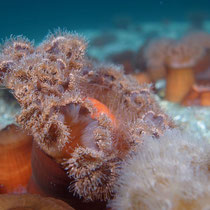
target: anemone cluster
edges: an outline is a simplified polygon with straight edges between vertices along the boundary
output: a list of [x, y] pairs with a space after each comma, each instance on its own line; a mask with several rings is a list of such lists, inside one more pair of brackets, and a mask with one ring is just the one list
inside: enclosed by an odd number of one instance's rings
[[142, 135], [146, 134], [158, 138], [168, 128], [174, 127], [173, 123], [167, 115], [162, 112], [155, 100], [149, 85], [140, 85], [130, 76], [125, 76], [120, 68], [113, 66], [104, 66], [93, 62], [85, 56], [86, 43], [81, 37], [64, 32], [59, 31], [54, 34], [50, 34], [43, 43], [36, 47], [26, 39], [19, 37], [9, 40], [2, 46], [0, 58], [0, 66], [1, 84], [11, 90], [21, 107], [21, 112], [17, 117], [17, 123], [32, 136], [41, 149], [65, 170], [69, 178], [68, 182], [69, 188], [76, 195], [85, 200], [93, 201], [98, 200], [106, 201], [113, 196], [113, 186], [118, 176], [117, 172], [122, 162], [130, 152], [135, 151], [137, 146], [143, 142]]
[[26, 192], [26, 187], [31, 176], [31, 159], [32, 141], [32, 137], [28, 135], [19, 128], [19, 126], [13, 124], [6, 127], [0, 131], [0, 164], [0, 193], [22, 193]]
[[[162, 39], [153, 41], [148, 45], [144, 51], [144, 58], [146, 62], [147, 71], [151, 79], [155, 81], [161, 78], [166, 78], [166, 90], [165, 99], [166, 99], [172, 102], [180, 103], [183, 105], [192, 105], [209, 106], [209, 92], [210, 82], [209, 84], [210, 76], [209, 72], [210, 64], [209, 60], [210, 54], [210, 36], [208, 33], [200, 32], [195, 32], [187, 35], [178, 40], [166, 39]], [[205, 89], [201, 88], [205, 85]], [[199, 88], [195, 89], [195, 86]]]
[[[0, 193], [36, 193], [61, 199], [67, 202], [76, 209], [102, 209], [107, 208], [116, 209], [209, 209], [210, 191], [209, 181], [210, 161], [210, 145], [203, 139], [197, 139], [181, 130], [160, 108], [155, 99], [152, 86], [145, 84], [140, 85], [131, 75], [125, 75], [120, 67], [112, 65], [101, 65], [86, 56], [87, 43], [82, 37], [63, 31], [58, 31], [53, 34], [49, 34], [41, 44], [36, 46], [26, 38], [20, 37], [8, 39], [1, 47], [0, 58], [0, 84], [10, 90], [20, 105], [21, 110], [16, 119], [22, 130], [16, 125], [10, 125], [0, 132]], [[209, 105], [209, 79], [203, 80], [204, 70], [209, 65], [210, 49], [209, 35], [199, 33], [186, 36], [179, 40], [161, 40], [150, 43], [144, 52], [144, 58], [147, 62], [148, 74], [144, 72], [143, 80], [154, 81], [165, 76], [167, 80], [166, 99], [184, 104]], [[38, 196], [27, 195], [19, 196], [1, 195], [0, 200], [0, 205], [7, 205], [9, 199], [11, 208], [16, 208], [17, 199], [31, 207], [28, 203], [30, 199], [36, 206], [39, 199], [41, 205], [57, 205], [67, 209], [65, 204], [53, 199], [45, 200]], [[200, 36], [200, 43], [195, 42]], [[110, 206], [105, 207], [108, 201]], [[13, 174], [9, 173], [13, 169]]]

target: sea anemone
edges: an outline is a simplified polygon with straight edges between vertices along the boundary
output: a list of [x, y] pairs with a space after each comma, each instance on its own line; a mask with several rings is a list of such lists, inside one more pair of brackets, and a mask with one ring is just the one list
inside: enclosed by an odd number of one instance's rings
[[110, 202], [111, 210], [119, 209], [123, 210], [130, 209], [147, 210], [158, 209], [164, 209], [168, 210], [173, 209], [186, 209], [190, 210], [194, 209], [209, 209], [210, 205], [209, 201], [210, 197], [210, 172], [209, 174], [210, 158], [209, 154], [210, 150], [210, 145], [202, 139], [196, 139], [192, 136], [190, 134], [184, 133], [176, 129], [168, 130], [158, 140], [151, 137], [145, 136], [144, 142], [137, 150], [127, 161], [119, 172], [120, 176], [115, 188], [116, 192], [116, 196], [114, 200]]
[[186, 95], [187, 94], [194, 83], [195, 79], [193, 68], [199, 60], [203, 57], [205, 52], [204, 48], [199, 45], [196, 43], [190, 44], [186, 41], [184, 40], [180, 40], [170, 45], [167, 50], [166, 54], [166, 58], [165, 62], [167, 67], [167, 74], [166, 81], [167, 79], [166, 92], [166, 99], [173, 102], [181, 102]]
[[201, 81], [199, 82], [195, 82], [197, 83], [193, 85], [191, 89], [182, 102], [182, 105], [187, 106], [191, 106], [195, 105], [200, 106], [210, 106], [210, 83], [205, 81]]
[[0, 177], [0, 185], [2, 185], [2, 190], [0, 190], [4, 193], [21, 193], [26, 192], [26, 188], [31, 175], [31, 159], [32, 141], [32, 137], [23, 132], [18, 126], [14, 125], [10, 125], [0, 131], [0, 172], [1, 170]]
[[[150, 86], [146, 85], [139, 86], [137, 82], [130, 76], [125, 76], [122, 70], [114, 66], [104, 66], [93, 63], [85, 57], [86, 42], [79, 36], [59, 31], [55, 34], [49, 35], [46, 40], [35, 49], [25, 48], [24, 55], [16, 58], [17, 51], [23, 48], [16, 48], [12, 40], [10, 45], [4, 44], [0, 63], [12, 63], [0, 70], [2, 77], [2, 83], [8, 88], [12, 90], [14, 95], [21, 106], [22, 110], [16, 121], [32, 135], [41, 152], [54, 161], [59, 169], [49, 175], [60, 180], [59, 173], [61, 166], [68, 176], [61, 181], [67, 183], [60, 192], [66, 191], [67, 188], [80, 198], [90, 201], [98, 200], [105, 201], [113, 197], [113, 185], [117, 177], [116, 170], [127, 155], [131, 151], [141, 142], [142, 133], [154, 136], [160, 136], [166, 128], [174, 126], [170, 118], [161, 111], [152, 94]], [[47, 162], [41, 160], [35, 150], [32, 157], [33, 179], [36, 184], [42, 186], [40, 182], [46, 181], [45, 187], [41, 190], [48, 192], [55, 180], [50, 183], [44, 176], [40, 179], [39, 173], [48, 174]], [[36, 165], [37, 160], [43, 163]], [[51, 190], [52, 194], [59, 196]]]
[[60, 200], [48, 197], [42, 197], [39, 195], [24, 194], [22, 195], [12, 195], [7, 194], [3, 195], [0, 195], [0, 205], [2, 210], [13, 210], [11, 209], [18, 210], [25, 210], [30, 209], [43, 210], [47, 209], [48, 210], [74, 210], [74, 209], [64, 202]]

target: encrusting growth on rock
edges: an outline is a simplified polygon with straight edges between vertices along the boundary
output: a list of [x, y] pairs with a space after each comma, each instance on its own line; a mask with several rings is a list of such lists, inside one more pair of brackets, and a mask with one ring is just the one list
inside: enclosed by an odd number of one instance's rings
[[17, 118], [17, 122], [32, 135], [42, 150], [51, 157], [58, 163], [62, 165], [70, 178], [70, 190], [86, 200], [108, 200], [113, 194], [112, 188], [117, 176], [116, 171], [122, 161], [131, 150], [135, 150], [136, 145], [142, 142], [141, 135], [146, 134], [153, 136], [160, 136], [166, 128], [174, 126], [170, 119], [162, 112], [154, 99], [149, 86], [145, 85], [141, 86], [130, 76], [125, 76], [122, 70], [114, 66], [105, 66], [96, 64], [92, 62], [85, 57], [86, 42], [81, 37], [64, 32], [58, 31], [57, 33], [49, 35], [45, 41], [36, 47], [25, 39], [19, 38], [8, 41], [2, 47], [2, 52], [0, 56], [0, 67], [1, 81], [7, 88], [11, 89], [14, 95], [20, 104], [22, 109], [21, 113]]

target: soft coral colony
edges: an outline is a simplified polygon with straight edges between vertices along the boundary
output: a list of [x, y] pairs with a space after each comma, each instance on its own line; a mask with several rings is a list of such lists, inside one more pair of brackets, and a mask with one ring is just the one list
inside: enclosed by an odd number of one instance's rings
[[[7, 41], [2, 48], [0, 59], [0, 65], [1, 83], [13, 92], [15, 97], [21, 106], [21, 112], [16, 120], [34, 139], [32, 157], [33, 180], [44, 191], [50, 192], [51, 183], [44, 183], [39, 173], [48, 172], [49, 163], [39, 158], [40, 150], [44, 152], [45, 156], [57, 164], [59, 170], [65, 171], [67, 183], [63, 187], [70, 190], [77, 196], [87, 201], [101, 200], [105, 201], [113, 197], [113, 185], [118, 177], [117, 172], [122, 162], [131, 151], [135, 151], [137, 145], [142, 142], [142, 135], [146, 134], [155, 137], [161, 136], [165, 129], [175, 127], [168, 116], [163, 113], [154, 99], [149, 86], [145, 85], [140, 86], [132, 77], [124, 75], [121, 69], [114, 66], [105, 66], [94, 63], [85, 56], [86, 43], [82, 38], [65, 32], [60, 31], [49, 35], [46, 40], [37, 47], [27, 40], [20, 37]], [[57, 174], [49, 174], [53, 176], [56, 180]]]

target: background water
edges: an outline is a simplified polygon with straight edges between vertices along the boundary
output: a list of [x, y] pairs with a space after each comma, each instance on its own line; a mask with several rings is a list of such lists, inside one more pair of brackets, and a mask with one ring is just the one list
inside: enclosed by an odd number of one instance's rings
[[61, 0], [55, 1], [43, 0], [29, 1], [31, 0], [14, 1], [16, 0], [7, 1], [0, 0], [0, 39], [11, 36], [11, 34], [16, 35], [22, 34], [33, 40], [39, 41], [46, 35], [48, 31], [59, 27], [67, 29], [71, 31], [75, 30], [80, 32], [87, 29], [96, 29], [106, 28], [112, 30], [112, 28], [120, 25], [120, 22], [138, 23], [143, 22], [163, 22], [180, 21], [180, 22], [193, 20], [193, 18], [199, 21], [202, 19], [208, 20], [210, 16], [210, 0], [108, 0], [104, 1], [88, 0], [68, 0]]

